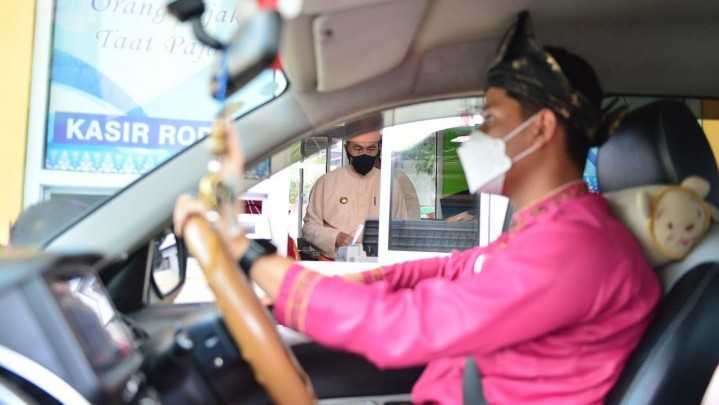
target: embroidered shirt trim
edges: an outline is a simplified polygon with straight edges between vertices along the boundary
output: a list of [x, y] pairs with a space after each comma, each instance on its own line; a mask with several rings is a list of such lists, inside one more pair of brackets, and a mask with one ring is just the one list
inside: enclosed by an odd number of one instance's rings
[[535, 220], [537, 218], [550, 211], [550, 209], [560, 206], [567, 202], [576, 198], [590, 194], [587, 184], [582, 180], [575, 180], [564, 184], [528, 206], [515, 213], [512, 218], [510, 228], [510, 232], [516, 232]]

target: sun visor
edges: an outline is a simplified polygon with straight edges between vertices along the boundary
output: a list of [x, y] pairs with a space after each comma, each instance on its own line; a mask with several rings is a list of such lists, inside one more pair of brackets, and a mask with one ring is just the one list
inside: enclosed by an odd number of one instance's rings
[[385, 73], [398, 65], [406, 56], [422, 18], [427, 5], [427, 0], [402, 0], [372, 5], [363, 8], [320, 15], [313, 20], [313, 41], [317, 74], [317, 91], [328, 92], [346, 88]]

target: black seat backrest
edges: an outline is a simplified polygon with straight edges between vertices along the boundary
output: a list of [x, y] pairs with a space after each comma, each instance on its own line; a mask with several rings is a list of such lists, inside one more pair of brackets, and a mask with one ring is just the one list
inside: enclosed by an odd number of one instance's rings
[[623, 374], [608, 397], [606, 405], [699, 404], [715, 369], [719, 363], [719, 263], [705, 263], [690, 271], [676, 284], [662, 302], [654, 322], [650, 326], [639, 346], [627, 363]]
[[[660, 304], [656, 317], [636, 350], [630, 358], [619, 380], [607, 399], [607, 405], [699, 404], [712, 374], [719, 363], [719, 244], [719, 227], [715, 224], [704, 238], [685, 259], [656, 269], [667, 293]], [[690, 175], [700, 175], [709, 181], [711, 188], [707, 200], [719, 206], [719, 170], [709, 144], [696, 118], [684, 104], [674, 101], [659, 101], [647, 105], [628, 114], [615, 134], [598, 152], [597, 171], [600, 190], [604, 192], [643, 185], [678, 183]]]
[[617, 131], [598, 151], [597, 172], [599, 186], [602, 192], [614, 191], [630, 187], [653, 184], [677, 184], [690, 175], [701, 175], [709, 181], [711, 189], [707, 200], [719, 207], [719, 175], [717, 164], [708, 141], [696, 118], [684, 104], [671, 100], [663, 100], [648, 104], [627, 114]]
[[[700, 175], [710, 182], [710, 190], [707, 200], [719, 207], [719, 171], [710, 145], [696, 118], [684, 104], [671, 100], [663, 100], [648, 104], [629, 113], [625, 118], [613, 137], [598, 150], [597, 173], [600, 190], [606, 192], [637, 186], [653, 184], [677, 184], [690, 175]], [[675, 282], [690, 269], [701, 263], [709, 261], [719, 261], [719, 250], [716, 246], [719, 241], [719, 225], [714, 224], [700, 243], [696, 245], [687, 257], [678, 262], [673, 262], [656, 269], [665, 291], [668, 291]]]

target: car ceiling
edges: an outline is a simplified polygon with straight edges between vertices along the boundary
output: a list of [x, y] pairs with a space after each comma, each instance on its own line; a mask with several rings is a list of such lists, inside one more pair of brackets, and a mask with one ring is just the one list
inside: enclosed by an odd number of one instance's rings
[[[542, 43], [565, 47], [587, 59], [595, 68], [607, 94], [625, 94], [650, 96], [719, 97], [719, 80], [716, 73], [719, 62], [719, 3], [715, 0], [554, 0], [512, 0], [492, 1], [470, 0], [353, 0], [340, 2], [325, 0], [306, 0], [299, 16], [286, 23], [281, 51], [282, 64], [291, 84], [290, 92], [312, 128], [297, 128], [294, 137], [309, 129], [319, 129], [371, 111], [412, 101], [482, 93], [484, 73], [501, 36], [522, 9], [530, 11], [538, 38]], [[250, 125], [246, 128], [254, 133], [259, 127]]]
[[[482, 92], [484, 72], [502, 34], [521, 10], [528, 10], [531, 14], [537, 36], [542, 43], [565, 47], [582, 56], [594, 66], [606, 92], [637, 95], [719, 97], [719, 51], [719, 2], [715, 0], [554, 0], [305, 0], [298, 16], [285, 22], [280, 53], [281, 61], [289, 82], [289, 89], [277, 99], [238, 120], [235, 125], [250, 164], [298, 139], [365, 113], [409, 102], [478, 94]], [[176, 195], [194, 189], [210, 158], [204, 147], [196, 145], [160, 167], [106, 203], [47, 246], [51, 250], [91, 250], [116, 255], [131, 251], [168, 222]], [[98, 228], [114, 230], [99, 234]]]
[[[336, 2], [310, 0], [304, 2], [303, 14], [286, 25], [282, 53], [283, 63], [292, 84], [304, 90], [333, 91], [353, 86], [393, 70], [403, 62], [416, 57], [432, 59], [440, 48], [475, 43], [493, 53], [499, 38], [521, 10], [530, 10], [537, 35], [542, 43], [563, 46], [585, 57], [597, 70], [607, 91], [642, 94], [687, 94], [700, 96], [715, 95], [719, 92], [719, 83], [714, 78], [719, 61], [716, 42], [719, 37], [719, 2], [703, 0], [676, 1], [662, 0], [562, 0], [558, 1], [526, 0], [481, 1], [475, 0], [375, 0]], [[453, 60], [427, 60], [435, 69], [452, 70]], [[483, 76], [485, 59], [476, 59], [472, 65], [479, 77]]]

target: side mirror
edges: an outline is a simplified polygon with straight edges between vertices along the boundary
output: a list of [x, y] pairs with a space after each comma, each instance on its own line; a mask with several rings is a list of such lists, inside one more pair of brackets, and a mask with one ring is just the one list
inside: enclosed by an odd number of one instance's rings
[[175, 295], [185, 283], [186, 277], [187, 261], [188, 255], [184, 243], [181, 238], [176, 238], [171, 229], [166, 229], [162, 234], [153, 240], [151, 263], [152, 268], [151, 275], [151, 286], [156, 295], [162, 300]]

